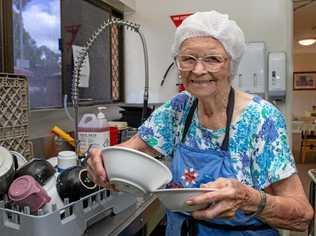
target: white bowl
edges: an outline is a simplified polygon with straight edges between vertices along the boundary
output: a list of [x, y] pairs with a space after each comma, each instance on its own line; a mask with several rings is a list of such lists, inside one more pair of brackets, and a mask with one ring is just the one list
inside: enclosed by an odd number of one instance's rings
[[139, 151], [133, 149], [122, 147], [115, 146], [113, 147], [108, 147], [102, 150], [103, 161], [110, 183], [115, 185], [115, 188], [120, 191], [133, 193], [139, 195], [151, 192], [162, 187], [171, 181], [172, 175], [168, 167], [163, 164], [149, 155]]
[[17, 169], [21, 167], [25, 164], [26, 164], [27, 160], [25, 158], [21, 153], [14, 151], [10, 151], [10, 152], [12, 156], [16, 157], [18, 167], [17, 165]]
[[215, 191], [214, 189], [198, 188], [174, 188], [172, 189], [160, 189], [152, 192], [159, 198], [159, 199], [164, 206], [168, 209], [172, 211], [185, 212], [191, 212], [193, 211], [202, 209], [207, 207], [210, 203], [205, 204], [193, 205], [187, 205], [186, 202], [190, 197], [194, 197], [207, 192], [211, 191]]

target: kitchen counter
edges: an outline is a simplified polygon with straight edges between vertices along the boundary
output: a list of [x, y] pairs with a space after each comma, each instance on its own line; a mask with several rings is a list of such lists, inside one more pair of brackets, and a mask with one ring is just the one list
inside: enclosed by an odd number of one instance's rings
[[90, 226], [86, 231], [84, 235], [87, 236], [98, 236], [131, 235], [149, 235], [160, 222], [164, 215], [164, 210], [157, 198], [151, 195], [149, 195], [144, 198], [138, 198], [135, 205], [116, 215], [112, 215], [105, 218]]

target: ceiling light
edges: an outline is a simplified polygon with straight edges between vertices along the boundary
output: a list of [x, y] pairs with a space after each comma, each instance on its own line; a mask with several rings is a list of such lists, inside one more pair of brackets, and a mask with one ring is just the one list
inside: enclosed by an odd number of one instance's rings
[[305, 40], [300, 40], [299, 43], [300, 45], [307, 46], [311, 45], [315, 43], [316, 43], [316, 39], [303, 39]]

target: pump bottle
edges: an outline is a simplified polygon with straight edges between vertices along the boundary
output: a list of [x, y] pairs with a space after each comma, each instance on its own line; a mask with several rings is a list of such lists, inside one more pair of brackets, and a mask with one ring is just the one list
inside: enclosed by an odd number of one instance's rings
[[108, 122], [103, 111], [107, 108], [105, 107], [98, 107], [98, 112], [96, 116], [94, 113], [87, 113], [83, 115], [79, 123], [78, 130], [79, 143], [80, 153], [85, 153], [91, 144], [97, 145], [98, 146], [102, 148], [105, 147], [109, 146], [110, 142], [109, 141], [109, 129]]

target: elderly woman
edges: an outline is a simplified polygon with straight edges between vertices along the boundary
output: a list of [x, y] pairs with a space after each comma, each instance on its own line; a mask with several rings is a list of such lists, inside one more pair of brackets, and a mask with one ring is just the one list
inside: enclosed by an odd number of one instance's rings
[[[245, 47], [244, 37], [240, 28], [225, 15], [213, 11], [209, 12], [199, 12], [185, 19], [180, 27], [176, 30], [173, 52], [179, 75], [187, 91], [178, 94], [155, 111], [139, 129], [137, 135], [121, 145], [150, 153], [155, 150], [170, 160], [173, 179], [169, 187], [191, 188], [196, 187], [217, 189], [187, 200], [187, 204], [192, 205], [211, 202], [207, 208], [193, 212], [191, 215], [167, 211], [167, 235], [174, 236], [189, 232], [199, 235], [278, 235], [276, 228], [305, 231], [313, 215], [313, 210], [309, 204], [296, 171], [295, 165], [288, 142], [284, 117], [273, 105], [259, 97], [247, 94], [231, 87], [231, 81], [236, 72]], [[98, 185], [106, 186], [108, 182], [99, 151], [94, 149], [88, 161], [89, 174]]]

